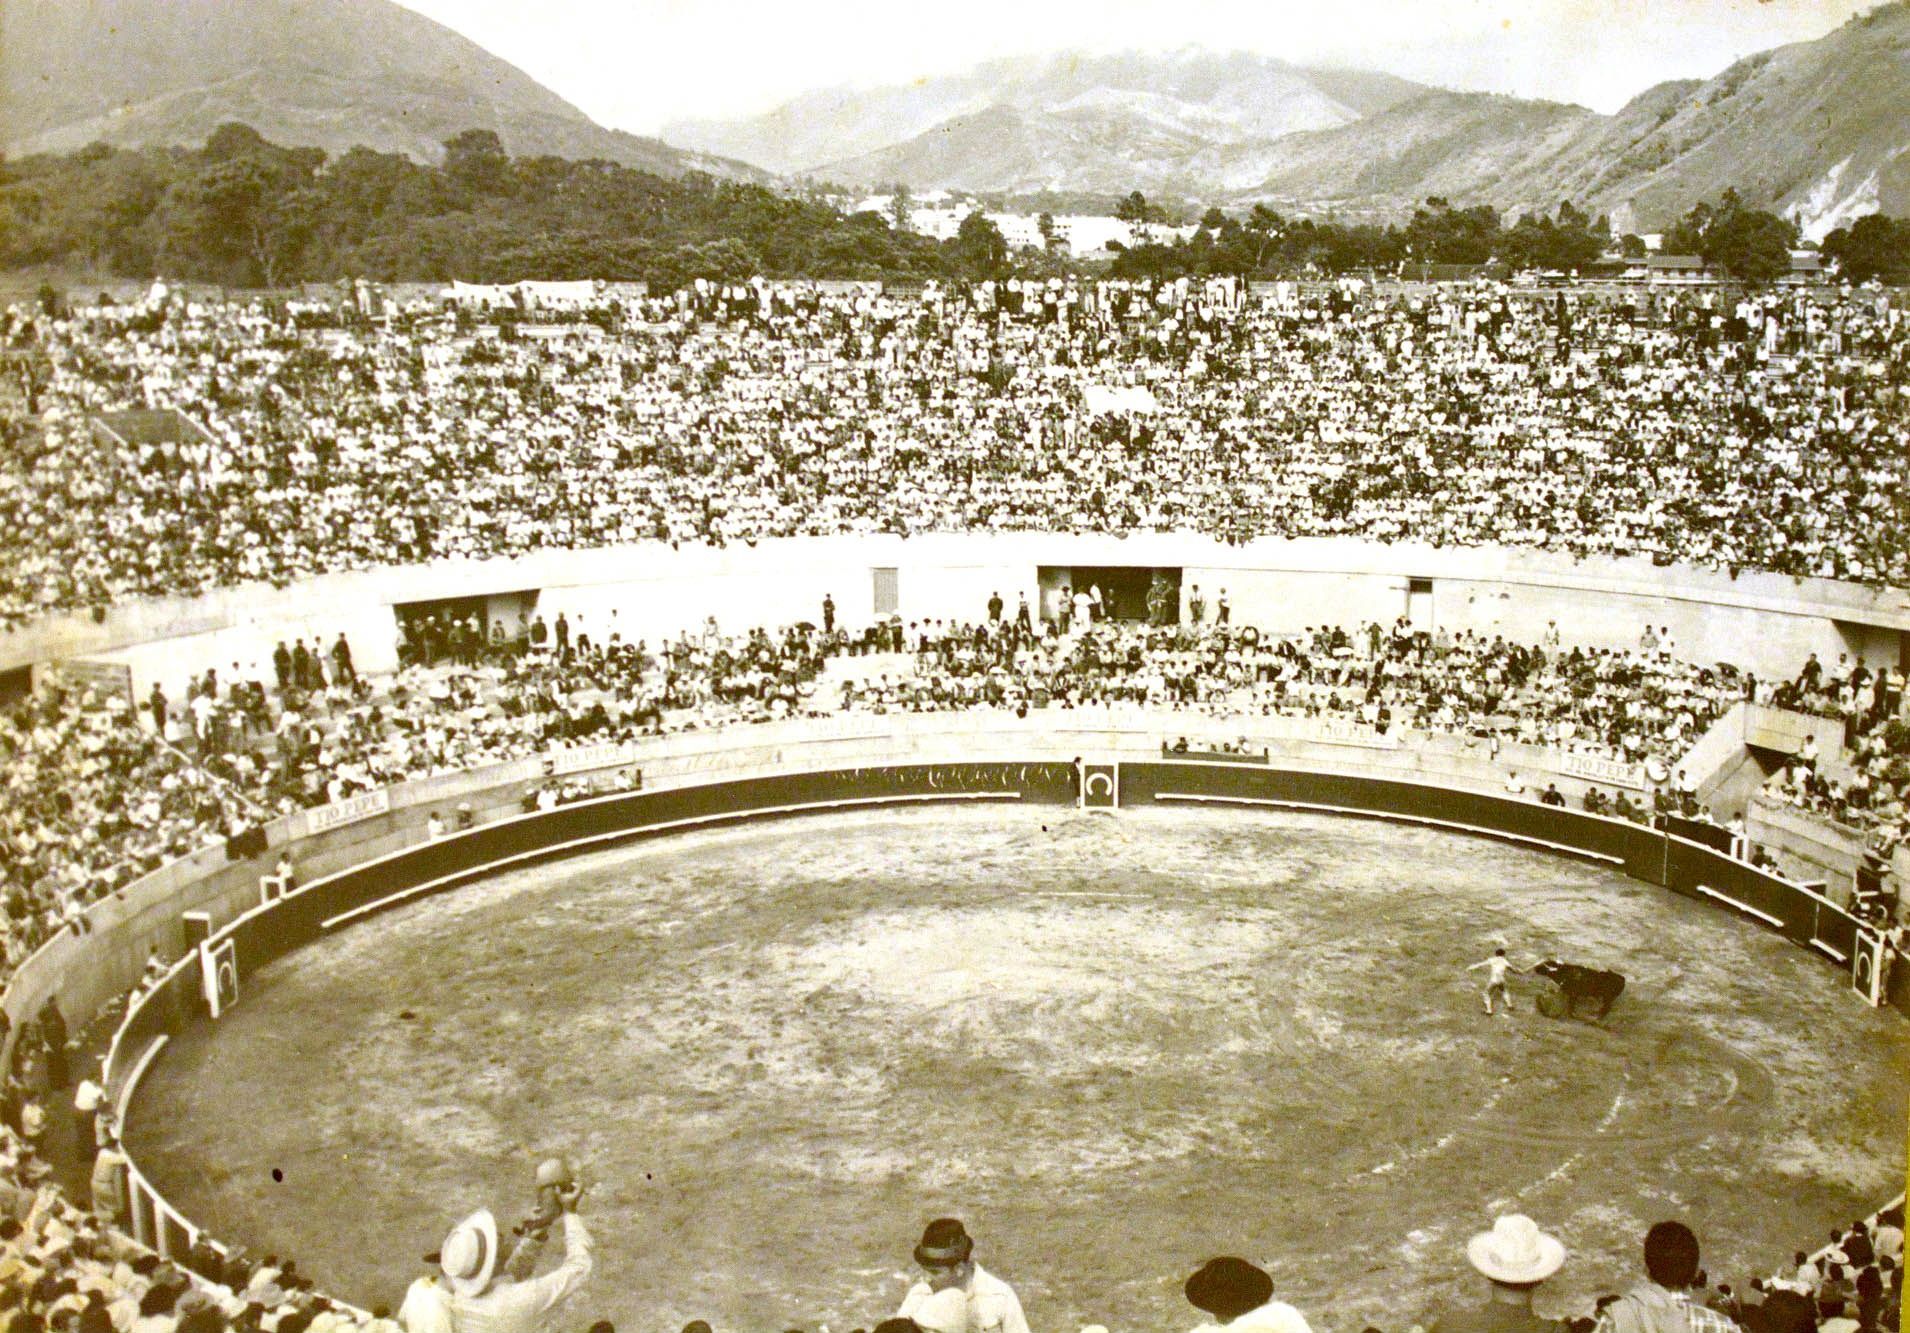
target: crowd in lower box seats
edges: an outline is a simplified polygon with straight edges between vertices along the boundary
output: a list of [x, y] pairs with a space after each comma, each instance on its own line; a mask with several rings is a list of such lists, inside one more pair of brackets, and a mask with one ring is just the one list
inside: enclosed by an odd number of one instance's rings
[[[656, 645], [559, 619], [554, 634], [540, 617], [518, 635], [408, 630], [397, 673], [374, 680], [357, 673], [342, 635], [327, 649], [280, 646], [269, 669], [207, 669], [174, 702], [156, 685], [136, 712], [124, 698], [55, 679], [0, 720], [0, 778], [9, 790], [0, 857], [8, 910], [0, 928], [13, 963], [63, 925], [79, 926], [81, 908], [173, 857], [228, 840], [268, 818], [403, 782], [535, 755], [560, 746], [851, 710], [878, 714], [996, 708], [1018, 712], [1126, 704], [1193, 711], [1250, 737], [1255, 719], [1285, 717], [1349, 724], [1383, 735], [1459, 736], [1489, 758], [1512, 741], [1629, 765], [1664, 779], [1657, 798], [1588, 792], [1585, 808], [1645, 820], [1660, 812], [1701, 813], [1670, 777], [1683, 754], [1727, 708], [1761, 686], [1728, 664], [1694, 665], [1658, 637], [1629, 649], [1563, 647], [1554, 629], [1533, 645], [1467, 631], [1416, 631], [1406, 622], [1317, 627], [1286, 636], [1235, 623], [1157, 624], [1086, 617], [1072, 625], [999, 613], [978, 619], [883, 620], [857, 631], [808, 623], [728, 635], [711, 621]], [[1878, 772], [1894, 781], [1905, 765], [1900, 692], [1878, 696], [1893, 713], [1867, 713], [1858, 744], [1878, 747]], [[824, 689], [820, 676], [830, 659], [882, 651], [906, 654], [895, 672], [851, 674]], [[1901, 795], [1865, 807], [1885, 843], [1903, 836]], [[1556, 789], [1531, 795], [1562, 803]]]
[[1396, 730], [1490, 737], [1640, 763], [1673, 763], [1730, 704], [1744, 697], [1746, 678], [1730, 665], [1701, 666], [1676, 659], [1669, 648], [1637, 651], [1562, 647], [1554, 631], [1539, 645], [1525, 645], [1468, 631], [1416, 631], [1403, 619], [1391, 625], [1321, 626], [1295, 636], [1271, 635], [1249, 625], [1187, 624], [1167, 627], [1103, 620], [1065, 635], [1003, 620], [911, 624], [903, 637], [916, 651], [913, 678], [853, 684], [845, 699], [854, 706], [911, 711], [971, 707], [1077, 706], [1116, 703], [1197, 707], [1221, 717], [1286, 716], [1357, 722], [1385, 734]]
[[[428, 305], [378, 321], [273, 306], [164, 300], [75, 309], [61, 319], [15, 309], [0, 316], [0, 346], [36, 359], [29, 419], [5, 423], [22, 441], [0, 464], [0, 511], [13, 557], [0, 576], [0, 620], [263, 578], [284, 583], [320, 571], [645, 539], [724, 542], [813, 533], [1039, 530], [1194, 530], [1227, 536], [1351, 534], [1374, 540], [1523, 546], [1910, 585], [1910, 471], [1901, 430], [1910, 323], [1888, 294], [1592, 292], [1522, 295], [1495, 288], [1289, 290], [1250, 297], [1225, 280], [1161, 285], [1014, 282], [901, 296], [706, 284], [564, 324], [484, 323]], [[122, 442], [88, 425], [96, 412], [176, 408], [205, 430], [186, 439]]]
[[0, 917], [0, 947], [9, 970], [53, 931], [78, 920], [84, 905], [180, 855], [223, 840], [242, 808], [232, 792], [153, 732], [141, 727], [126, 699], [54, 687], [0, 714], [0, 779], [6, 791], [0, 806], [0, 866], [3, 870], [5, 912]]
[[[6, 891], [5, 947], [15, 963], [89, 903], [179, 855], [223, 842], [265, 819], [388, 785], [543, 753], [560, 746], [854, 709], [878, 714], [996, 707], [1022, 712], [1126, 703], [1193, 710], [1250, 729], [1255, 717], [1340, 720], [1392, 735], [1403, 731], [1464, 736], [1490, 753], [1505, 740], [1636, 763], [1672, 764], [1746, 686], [1734, 668], [1684, 663], [1666, 651], [1565, 648], [1463, 632], [1414, 633], [1406, 624], [1316, 628], [1298, 636], [1275, 636], [1246, 625], [1089, 621], [1063, 633], [1051, 621], [883, 621], [859, 632], [803, 624], [725, 635], [714, 622], [656, 645], [583, 631], [478, 641], [453, 652], [450, 636], [418, 636], [397, 673], [375, 681], [357, 673], [341, 636], [327, 652], [283, 649], [270, 672], [213, 668], [195, 677], [177, 702], [156, 685], [137, 712], [121, 697], [55, 681], [0, 720], [0, 778], [8, 787], [0, 865]], [[907, 651], [910, 669], [817, 691], [828, 659], [885, 648]]]
[[[1817, 714], [1826, 720], [1821, 733], [1812, 733], [1766, 784], [1766, 795], [1870, 832], [1877, 846], [1892, 846], [1910, 832], [1910, 723], [1904, 716], [1905, 674], [1894, 665], [1873, 670], [1840, 654], [1837, 662], [1827, 667], [1813, 653], [1796, 678], [1779, 686], [1770, 701], [1774, 706]], [[1830, 772], [1829, 757], [1838, 755], [1840, 775]]]

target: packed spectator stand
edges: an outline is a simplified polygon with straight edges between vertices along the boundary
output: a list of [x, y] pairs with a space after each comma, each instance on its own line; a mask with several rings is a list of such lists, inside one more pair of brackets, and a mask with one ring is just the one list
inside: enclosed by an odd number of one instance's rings
[[[540, 753], [557, 745], [851, 710], [873, 713], [1084, 707], [1125, 703], [1196, 711], [1250, 728], [1257, 717], [1335, 718], [1374, 729], [1463, 736], [1485, 747], [1515, 741], [1636, 762], [1673, 763], [1748, 683], [1730, 666], [1697, 667], [1661, 651], [1566, 649], [1392, 626], [1323, 627], [1290, 639], [1243, 625], [1158, 626], [1107, 620], [1061, 633], [1056, 624], [992, 620], [881, 621], [853, 634], [840, 626], [827, 634], [806, 623], [725, 636], [714, 623], [665, 643], [536, 639], [542, 619], [520, 638], [419, 630], [399, 651], [406, 665], [386, 681], [359, 676], [340, 637], [324, 658], [299, 643], [293, 666], [270, 682], [205, 671], [176, 704], [156, 688], [137, 712], [120, 696], [52, 686], [14, 711], [0, 736], [0, 755], [14, 799], [5, 810], [9, 963], [14, 964], [93, 901], [175, 856], [228, 839], [261, 820], [404, 781]], [[840, 694], [817, 696], [817, 675], [829, 658], [887, 649], [910, 654], [907, 674], [843, 682]]]
[[[709, 285], [570, 315], [474, 312], [418, 303], [372, 320], [351, 306], [182, 301], [76, 307], [61, 318], [14, 309], [0, 316], [0, 345], [29, 356], [27, 416], [8, 421], [0, 509], [17, 553], [0, 594], [5, 621], [147, 595], [405, 562], [651, 539], [719, 542], [841, 532], [1198, 530], [1231, 538], [1322, 535], [1634, 555], [1881, 584], [1910, 585], [1910, 504], [1901, 421], [1910, 327], [1888, 294], [1558, 293], [1544, 300], [1493, 289], [1287, 289], [1250, 295], [1230, 280], [1144, 287], [1057, 281], [899, 294]], [[183, 441], [127, 442], [90, 428], [95, 413], [175, 408], [204, 430]]]

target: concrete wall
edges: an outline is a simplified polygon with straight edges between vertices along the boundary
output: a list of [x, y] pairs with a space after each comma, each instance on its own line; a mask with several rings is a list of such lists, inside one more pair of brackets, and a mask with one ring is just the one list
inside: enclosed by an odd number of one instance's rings
[[1568, 644], [1635, 644], [1644, 623], [1668, 626], [1687, 657], [1733, 661], [1767, 678], [1793, 674], [1807, 654], [1860, 653], [1874, 664], [1898, 660], [1902, 631], [1910, 628], [1910, 598], [1903, 591], [1748, 573], [1733, 580], [1726, 573], [1626, 558], [1587, 560], [1497, 548], [1444, 549], [1338, 539], [1266, 540], [1235, 548], [1198, 535], [947, 534], [920, 537], [846, 536], [676, 550], [663, 543], [389, 568], [314, 578], [285, 589], [251, 584], [191, 598], [150, 599], [115, 607], [100, 624], [85, 616], [54, 617], [0, 638], [0, 670], [61, 657], [102, 656], [130, 664], [140, 694], [157, 678], [173, 696], [187, 673], [210, 665], [268, 674], [271, 648], [279, 639], [347, 634], [362, 669], [387, 670], [395, 658], [394, 604], [539, 589], [538, 611], [551, 621], [560, 611], [594, 636], [656, 639], [716, 616], [727, 629], [819, 619], [822, 595], [833, 593], [841, 623], [860, 626], [872, 615], [872, 568], [896, 568], [903, 619], [981, 617], [989, 592], [999, 591], [1011, 615], [1019, 591], [1035, 596], [1037, 566], [1178, 566], [1212, 603], [1227, 587], [1236, 620], [1288, 631], [1312, 624], [1392, 619], [1405, 611], [1408, 579], [1431, 579], [1435, 624], [1536, 640], [1553, 619]]

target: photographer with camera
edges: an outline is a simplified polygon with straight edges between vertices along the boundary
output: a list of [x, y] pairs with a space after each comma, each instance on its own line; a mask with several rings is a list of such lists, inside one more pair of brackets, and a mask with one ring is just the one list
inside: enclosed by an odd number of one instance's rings
[[[515, 1253], [505, 1275], [493, 1280], [501, 1261], [497, 1224], [489, 1210], [480, 1210], [451, 1230], [439, 1252], [439, 1262], [448, 1290], [446, 1304], [452, 1333], [537, 1333], [544, 1316], [579, 1289], [593, 1270], [592, 1239], [577, 1212], [584, 1191], [573, 1170], [560, 1161], [540, 1165], [537, 1180], [538, 1208], [518, 1229], [518, 1250], [531, 1250], [523, 1261]], [[530, 1278], [542, 1240], [553, 1226], [560, 1226], [564, 1243], [564, 1260], [548, 1274]]]
[[504, 1275], [514, 1281], [522, 1282], [534, 1276], [548, 1242], [551, 1229], [564, 1215], [560, 1197], [563, 1191], [578, 1184], [575, 1165], [563, 1158], [550, 1158], [539, 1164], [534, 1179], [534, 1202], [532, 1212], [513, 1227], [510, 1236], [501, 1242], [503, 1255], [499, 1266]]

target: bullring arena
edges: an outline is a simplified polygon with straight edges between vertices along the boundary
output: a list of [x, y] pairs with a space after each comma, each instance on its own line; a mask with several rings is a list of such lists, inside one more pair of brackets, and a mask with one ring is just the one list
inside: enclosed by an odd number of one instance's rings
[[[16, 1036], [54, 999], [75, 1028], [102, 1014], [105, 1096], [130, 1158], [103, 1209], [131, 1240], [182, 1262], [216, 1248], [291, 1257], [350, 1323], [395, 1304], [452, 1221], [482, 1205], [514, 1219], [537, 1159], [566, 1153], [582, 1164], [599, 1266], [571, 1319], [629, 1327], [867, 1328], [900, 1303], [923, 1222], [963, 1217], [988, 1268], [1013, 1280], [1035, 1328], [1171, 1328], [1188, 1318], [1180, 1281], [1214, 1253], [1249, 1255], [1319, 1330], [1402, 1332], [1473, 1289], [1463, 1243], [1502, 1212], [1529, 1213], [1568, 1247], [1540, 1310], [1575, 1317], [1635, 1279], [1644, 1228], [1673, 1216], [1698, 1230], [1711, 1276], [1743, 1286], [1902, 1194], [1910, 1100], [1906, 973], [1888, 971], [1905, 856], [1883, 798], [1859, 815], [1790, 777], [1801, 759], [1848, 776], [1901, 711], [1910, 604], [1896, 587], [1632, 555], [1318, 536], [968, 531], [625, 543], [349, 568], [41, 615], [5, 642], [4, 665], [44, 718], [166, 792], [175, 843], [105, 867], [91, 895], [49, 906], [5, 993]], [[1521, 967], [1552, 957], [1624, 973], [1628, 988], [1603, 1018], [1541, 1014], [1545, 982], [1517, 979], [1509, 1012], [1486, 1014], [1476, 965], [1501, 945]], [[312, 672], [222, 709], [233, 681], [275, 678], [274, 647], [312, 640]], [[1819, 682], [1856, 662], [1882, 711], [1840, 718]], [[191, 428], [132, 413], [95, 419], [99, 436]], [[1106, 592], [1100, 614], [1065, 599], [1086, 584]], [[474, 643], [439, 637], [470, 617]]]

